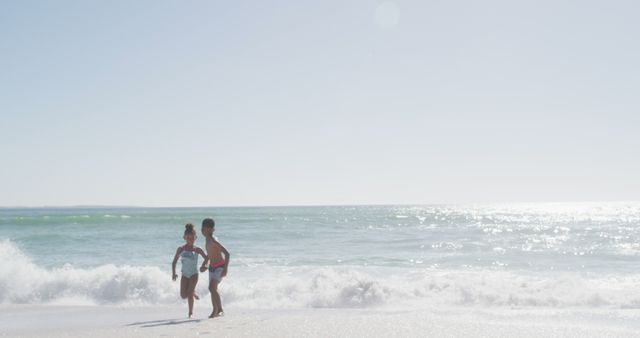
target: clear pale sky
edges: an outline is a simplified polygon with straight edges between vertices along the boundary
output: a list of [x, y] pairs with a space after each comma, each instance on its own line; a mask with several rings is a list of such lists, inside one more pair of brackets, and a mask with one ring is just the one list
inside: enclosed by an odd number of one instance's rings
[[0, 1], [0, 206], [79, 205], [198, 206], [398, 203], [448, 203], [532, 201], [640, 200], [640, 4], [636, 1], [358, 1], [26, 1]]

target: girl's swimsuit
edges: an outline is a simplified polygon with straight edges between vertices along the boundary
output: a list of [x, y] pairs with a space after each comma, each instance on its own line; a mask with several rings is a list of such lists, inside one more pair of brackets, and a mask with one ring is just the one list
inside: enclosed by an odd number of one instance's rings
[[181, 256], [182, 275], [187, 278], [191, 277], [198, 274], [198, 267], [197, 269], [198, 261], [198, 255], [193, 249], [189, 249], [184, 246], [182, 251]]

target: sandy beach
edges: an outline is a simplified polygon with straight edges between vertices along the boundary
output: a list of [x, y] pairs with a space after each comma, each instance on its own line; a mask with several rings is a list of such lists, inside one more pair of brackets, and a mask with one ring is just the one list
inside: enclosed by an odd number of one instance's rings
[[638, 310], [609, 310], [581, 312], [560, 309], [552, 313], [539, 310], [534, 311], [513, 309], [494, 312], [484, 310], [462, 309], [447, 311], [419, 310], [313, 309], [297, 310], [231, 310], [222, 318], [206, 319], [207, 309], [200, 304], [193, 319], [184, 318], [184, 308], [179, 306], [129, 307], [95, 306], [60, 306], [10, 305], [0, 307], [0, 331], [2, 337], [190, 337], [411, 337], [604, 337], [640, 337], [640, 329], [637, 324]]

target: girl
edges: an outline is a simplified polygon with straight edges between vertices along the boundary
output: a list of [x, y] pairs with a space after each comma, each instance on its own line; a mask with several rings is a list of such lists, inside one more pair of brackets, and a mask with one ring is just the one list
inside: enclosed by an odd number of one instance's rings
[[200, 270], [205, 270], [208, 261], [208, 257], [201, 248], [194, 246], [194, 243], [197, 237], [193, 224], [186, 224], [183, 238], [187, 243], [183, 246], [178, 247], [172, 263], [172, 278], [174, 282], [177, 278], [176, 269], [176, 265], [178, 258], [181, 258], [182, 271], [181, 284], [181, 295], [182, 299], [188, 298], [189, 318], [191, 318], [193, 314], [193, 308], [194, 298], [199, 299], [195, 292], [195, 288], [198, 281], [198, 270], [197, 266], [198, 254], [204, 257], [204, 261]]

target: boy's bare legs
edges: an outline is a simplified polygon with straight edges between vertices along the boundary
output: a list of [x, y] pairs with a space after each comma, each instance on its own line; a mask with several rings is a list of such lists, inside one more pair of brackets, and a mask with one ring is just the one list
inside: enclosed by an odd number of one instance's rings
[[194, 298], [196, 298], [195, 293], [195, 288], [197, 284], [198, 280], [198, 274], [197, 274], [189, 278], [188, 277], [187, 288], [188, 304], [189, 310], [189, 318], [192, 317], [193, 313]]
[[210, 318], [216, 317], [220, 315], [223, 311], [222, 309], [220, 296], [217, 289], [218, 287], [219, 282], [214, 280], [210, 281], [209, 288], [211, 295], [211, 299], [213, 307], [213, 311], [209, 317]]

